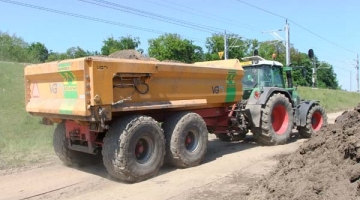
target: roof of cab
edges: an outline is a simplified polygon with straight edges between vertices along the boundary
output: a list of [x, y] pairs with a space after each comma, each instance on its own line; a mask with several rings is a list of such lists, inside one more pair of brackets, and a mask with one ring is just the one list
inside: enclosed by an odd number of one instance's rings
[[247, 67], [259, 65], [270, 65], [283, 66], [283, 64], [277, 61], [273, 60], [266, 60], [263, 58], [259, 56], [252, 56], [248, 57], [242, 58], [243, 59], [241, 60], [245, 62], [241, 62], [242, 67]]

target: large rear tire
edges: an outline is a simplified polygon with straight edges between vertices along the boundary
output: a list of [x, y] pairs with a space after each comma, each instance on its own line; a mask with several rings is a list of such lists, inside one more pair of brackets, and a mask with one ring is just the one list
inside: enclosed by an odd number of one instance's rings
[[206, 125], [202, 117], [195, 113], [187, 112], [181, 112], [175, 114], [169, 118], [163, 123], [163, 127], [166, 139], [166, 159], [167, 163], [173, 166], [183, 168], [191, 167], [196, 166], [200, 164], [204, 158], [207, 151], [208, 139], [208, 133]]
[[147, 179], [157, 175], [158, 172], [163, 163], [165, 152], [165, 141], [163, 131], [158, 123], [153, 118], [145, 116], [128, 116], [130, 117], [121, 118], [113, 122], [109, 130], [104, 139], [104, 143], [102, 152], [103, 156], [103, 162], [109, 174], [114, 177], [120, 180], [133, 183]]
[[252, 130], [254, 137], [259, 144], [266, 145], [278, 145], [287, 143], [291, 135], [293, 124], [293, 115], [292, 106], [288, 99], [285, 95], [280, 93], [276, 93], [270, 97], [265, 106], [262, 110], [261, 127], [259, 128], [253, 128]]
[[66, 130], [65, 123], [59, 123], [56, 128], [54, 132], [53, 139], [53, 145], [55, 153], [64, 164], [71, 167], [82, 167], [91, 164], [95, 164], [97, 159], [95, 155], [85, 153], [77, 151], [72, 150], [68, 148], [68, 141], [66, 137]]
[[303, 127], [299, 127], [297, 128], [300, 136], [301, 136], [304, 138], [309, 138], [314, 134], [321, 129], [322, 126], [327, 125], [327, 117], [326, 113], [324, 109], [321, 105], [314, 105], [309, 111], [307, 115], [306, 121], [306, 125]]

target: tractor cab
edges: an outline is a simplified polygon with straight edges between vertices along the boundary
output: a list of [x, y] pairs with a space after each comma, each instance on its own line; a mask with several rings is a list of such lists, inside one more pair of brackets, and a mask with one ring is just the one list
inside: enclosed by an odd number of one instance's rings
[[243, 99], [248, 99], [252, 92], [255, 88], [268, 87], [274, 87], [285, 88], [284, 80], [282, 74], [282, 69], [283, 65], [279, 62], [275, 61], [266, 60], [259, 56], [252, 56], [243, 58], [241, 64], [244, 70], [244, 76], [242, 80], [243, 88]]

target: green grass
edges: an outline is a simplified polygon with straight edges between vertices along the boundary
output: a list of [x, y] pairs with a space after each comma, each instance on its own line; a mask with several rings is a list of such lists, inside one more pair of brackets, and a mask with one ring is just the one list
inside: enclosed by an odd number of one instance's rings
[[[32, 116], [25, 112], [24, 95], [24, 80], [23, 73], [24, 65], [14, 63], [0, 62], [0, 138], [0, 169], [16, 167], [47, 161], [49, 158], [54, 156], [52, 145], [52, 137], [54, 126], [46, 126], [40, 124], [40, 118]], [[299, 86], [298, 91], [302, 99], [316, 99], [321, 101], [322, 105], [326, 108], [327, 112], [331, 112], [338, 111], [355, 107], [360, 100], [360, 94], [341, 91], [304, 88]]]
[[300, 94], [301, 99], [312, 100], [320, 100], [320, 102], [325, 108], [327, 113], [333, 112], [340, 111], [356, 107], [357, 105], [360, 101], [360, 93], [342, 91], [338, 90], [322, 89], [314, 89], [302, 87], [299, 87], [298, 90], [299, 96]]
[[27, 164], [45, 161], [47, 157], [53, 155], [52, 144], [52, 134], [54, 127], [41, 125], [39, 117], [33, 117], [25, 112], [24, 95], [24, 78], [23, 73], [24, 65], [4, 62], [0, 62], [0, 133], [0, 169], [22, 166]]

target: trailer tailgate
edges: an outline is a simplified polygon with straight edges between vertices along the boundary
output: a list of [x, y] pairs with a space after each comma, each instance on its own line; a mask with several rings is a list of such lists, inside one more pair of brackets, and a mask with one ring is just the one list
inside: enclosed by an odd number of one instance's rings
[[84, 58], [80, 59], [67, 60], [59, 62], [53, 62], [27, 66], [24, 71], [25, 85], [25, 89], [26, 111], [34, 115], [46, 116], [47, 114], [54, 115], [89, 116], [90, 112], [86, 108], [86, 104], [87, 98], [85, 92], [85, 79], [86, 63]]

